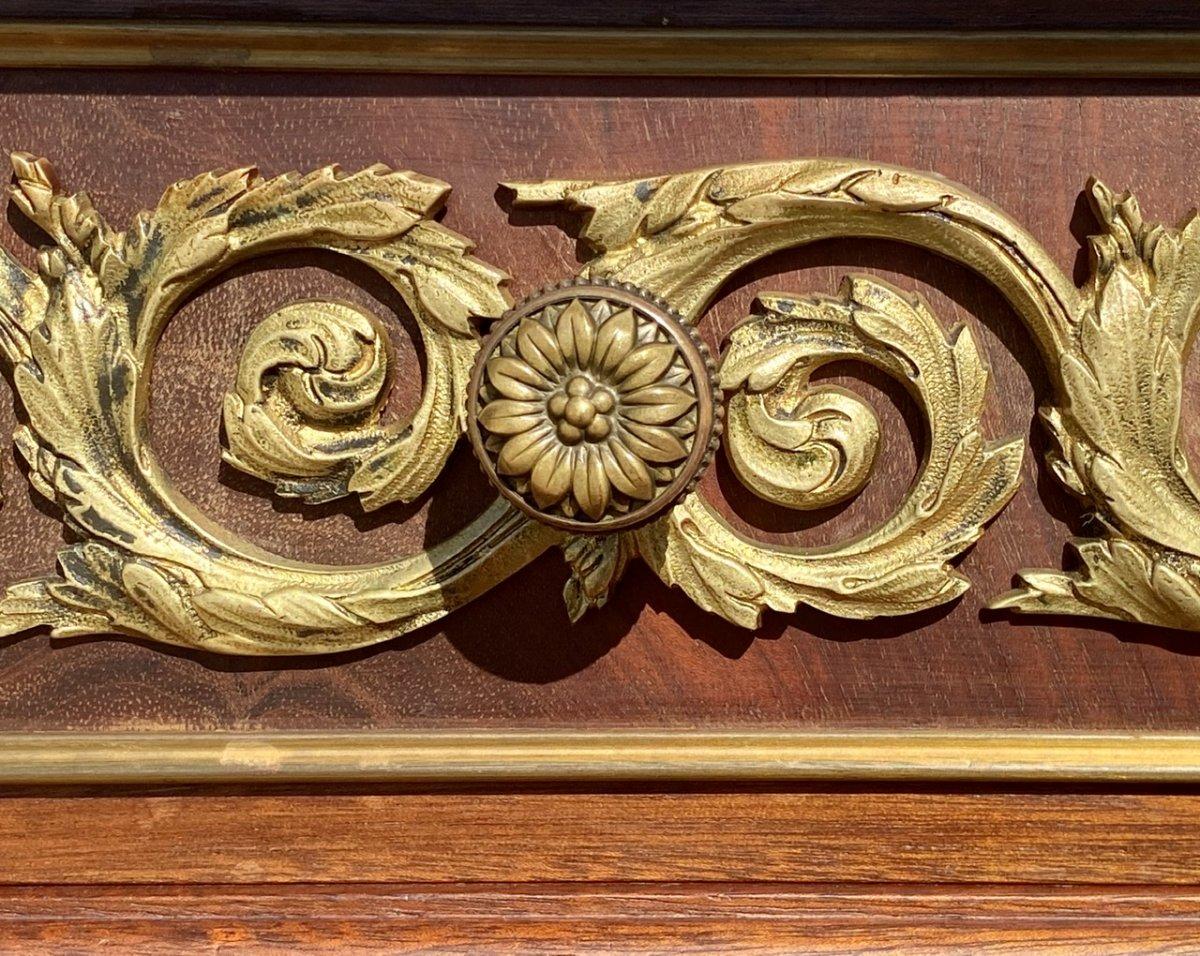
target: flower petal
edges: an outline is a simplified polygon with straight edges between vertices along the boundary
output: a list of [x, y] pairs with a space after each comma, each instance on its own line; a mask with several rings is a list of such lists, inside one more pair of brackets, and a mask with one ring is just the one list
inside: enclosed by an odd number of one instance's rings
[[507, 398], [521, 400], [540, 398], [544, 392], [549, 390], [550, 384], [545, 376], [526, 362], [519, 359], [503, 356], [497, 356], [488, 360], [487, 365], [488, 378], [496, 389]]
[[631, 420], [646, 424], [664, 424], [674, 421], [686, 413], [696, 403], [696, 396], [682, 389], [668, 385], [652, 385], [622, 395], [622, 416]]
[[521, 475], [529, 473], [539, 459], [553, 448], [554, 442], [552, 431], [548, 423], [540, 427], [518, 434], [506, 441], [499, 453], [496, 466], [498, 473], [506, 475]]
[[541, 403], [530, 401], [518, 401], [507, 399], [499, 399], [488, 403], [478, 414], [478, 423], [493, 435], [513, 435], [525, 432], [546, 421]]
[[590, 446], [583, 449], [581, 455], [576, 458], [573, 473], [573, 490], [574, 496], [584, 513], [594, 520], [599, 520], [607, 510], [611, 497], [611, 486], [600, 457], [595, 448]]
[[538, 460], [531, 473], [531, 490], [538, 507], [547, 508], [561, 500], [571, 486], [573, 467], [573, 455], [570, 449], [561, 447], [544, 455]]
[[587, 368], [591, 360], [595, 338], [595, 325], [582, 300], [575, 299], [560, 314], [555, 327], [555, 333], [561, 353], [567, 365], [574, 365], [580, 368]]
[[631, 452], [647, 463], [668, 463], [676, 461], [687, 456], [689, 450], [676, 436], [666, 429], [652, 425], [644, 425], [626, 420], [623, 439]]
[[612, 315], [599, 326], [593, 353], [593, 365], [602, 373], [610, 373], [625, 360], [636, 341], [636, 322], [632, 308], [627, 308]]
[[607, 476], [616, 488], [630, 497], [648, 501], [654, 497], [654, 482], [648, 470], [642, 461], [630, 452], [620, 440], [610, 442], [601, 447], [601, 456]]
[[550, 330], [536, 320], [526, 317], [519, 323], [517, 339], [517, 349], [522, 358], [535, 369], [553, 379], [566, 368], [556, 337]]
[[617, 368], [614, 374], [614, 381], [622, 392], [639, 388], [650, 384], [658, 380], [671, 364], [678, 350], [674, 344], [657, 342], [640, 346], [629, 353]]

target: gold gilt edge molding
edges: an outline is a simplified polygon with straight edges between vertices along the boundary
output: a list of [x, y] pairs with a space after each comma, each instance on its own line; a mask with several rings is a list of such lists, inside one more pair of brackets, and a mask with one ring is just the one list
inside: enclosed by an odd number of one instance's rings
[[[1200, 314], [1200, 217], [1173, 229], [1144, 222], [1134, 198], [1089, 185], [1099, 232], [1091, 237], [1091, 278], [1077, 289], [1028, 233], [985, 199], [933, 174], [839, 158], [755, 163], [612, 182], [554, 180], [509, 184], [517, 205], [559, 204], [584, 215], [578, 232], [596, 252], [579, 274], [511, 309], [503, 272], [471, 256], [471, 242], [434, 221], [450, 186], [378, 164], [350, 174], [334, 166], [265, 179], [250, 167], [178, 181], [124, 233], [110, 227], [85, 193], [64, 193], [47, 161], [15, 152], [12, 202], [55, 243], [39, 250], [35, 273], [6, 254], [0, 274], [0, 348], [27, 419], [14, 434], [34, 490], [59, 508], [74, 541], [59, 552], [57, 574], [11, 585], [0, 600], [0, 634], [47, 626], [55, 636], [118, 633], [227, 654], [318, 654], [371, 645], [418, 628], [468, 602], [558, 544], [573, 571], [565, 595], [572, 619], [602, 605], [635, 556], [704, 609], [753, 629], [766, 609], [789, 612], [804, 604], [851, 619], [904, 615], [954, 601], [970, 584], [953, 565], [1015, 493], [1025, 443], [982, 434], [989, 371], [966, 327], [946, 331], [921, 299], [871, 277], [848, 276], [838, 295], [764, 293], [715, 361], [692, 329], [722, 285], [738, 270], [774, 252], [831, 237], [886, 237], [933, 251], [972, 268], [1004, 294], [1035, 337], [1055, 391], [1041, 416], [1054, 441], [1050, 469], [1091, 511], [1100, 535], [1074, 542], [1075, 570], [1027, 570], [994, 608], [1109, 618], [1200, 630], [1200, 495], [1180, 446], [1184, 363]], [[374, 317], [341, 303], [296, 302], [264, 318], [248, 339], [224, 408], [228, 462], [308, 501], [353, 496], [368, 510], [427, 490], [465, 431], [501, 497], [467, 528], [423, 553], [361, 568], [305, 564], [271, 555], [203, 516], [172, 486], [148, 442], [146, 418], [155, 343], [180, 301], [233, 264], [294, 247], [324, 249], [362, 262], [391, 284], [413, 312], [427, 357], [423, 399], [409, 421], [384, 427], [377, 416], [390, 384], [388, 334]], [[926, 447], [917, 476], [897, 510], [872, 531], [844, 543], [809, 549], [771, 546], [735, 531], [693, 487], [726, 431], [719, 392], [730, 393], [725, 451], [750, 491], [790, 508], [820, 507], [854, 496], [868, 480], [880, 434], [873, 412], [850, 392], [811, 379], [824, 364], [849, 359], [875, 365], [910, 390], [925, 418]], [[481, 343], [474, 321], [499, 318]]]
[[7, 20], [0, 23], [0, 68], [159, 68], [550, 75], [805, 76], [1078, 76], [1139, 77], [1200, 75], [1200, 31], [879, 31], [587, 28], [421, 26], [361, 26], [349, 24], [280, 24]]
[[589, 784], [715, 782], [992, 782], [1010, 784], [1073, 783], [1116, 785], [1200, 783], [1200, 736], [1179, 734], [915, 731], [808, 732], [712, 732], [616, 729], [590, 732], [505, 730], [501, 732], [465, 731], [292, 733], [264, 732], [220, 733], [7, 733], [0, 736], [0, 786], [193, 785], [296, 783], [362, 783], [488, 785], [499, 783], [580, 782]]

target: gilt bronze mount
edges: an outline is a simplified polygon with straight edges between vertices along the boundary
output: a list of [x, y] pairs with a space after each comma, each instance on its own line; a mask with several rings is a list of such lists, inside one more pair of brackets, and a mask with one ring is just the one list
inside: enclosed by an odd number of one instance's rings
[[[572, 619], [605, 603], [629, 561], [637, 557], [703, 608], [751, 629], [767, 608], [788, 613], [803, 604], [851, 619], [912, 613], [952, 601], [969, 586], [954, 564], [1016, 492], [1025, 443], [984, 434], [988, 365], [967, 328], [945, 329], [921, 298], [870, 277], [849, 275], [836, 295], [764, 293], [712, 363], [694, 326], [728, 277], [769, 253], [829, 237], [881, 236], [913, 244], [968, 265], [1001, 291], [1035, 336], [1055, 393], [1040, 415], [1052, 438], [1051, 470], [1097, 517], [1098, 535], [1075, 542], [1075, 569], [1026, 571], [992, 606], [1027, 612], [1090, 615], [1200, 631], [1200, 493], [1179, 445], [1183, 368], [1200, 313], [1200, 219], [1172, 228], [1145, 223], [1133, 198], [1089, 185], [1097, 222], [1090, 279], [1078, 289], [1025, 230], [989, 202], [936, 175], [871, 163], [828, 159], [750, 164], [623, 181], [554, 180], [510, 185], [517, 204], [555, 204], [585, 214], [581, 235], [596, 252], [576, 277], [512, 309], [504, 272], [471, 256], [471, 242], [437, 222], [449, 185], [379, 165], [349, 174], [334, 166], [265, 180], [249, 168], [182, 179], [124, 232], [111, 228], [85, 194], [64, 193], [46, 160], [14, 153], [14, 205], [51, 237], [32, 271], [0, 252], [0, 348], [27, 418], [14, 437], [35, 490], [59, 507], [75, 539], [60, 552], [58, 572], [9, 586], [0, 601], [0, 634], [47, 626], [57, 635], [117, 633], [232, 654], [317, 654], [370, 645], [432, 622], [559, 546], [572, 570], [565, 595]], [[321, 248], [371, 267], [405, 299], [420, 331], [427, 369], [420, 406], [403, 423], [380, 416], [393, 375], [392, 347], [378, 318], [341, 302], [295, 302], [266, 317], [250, 335], [223, 407], [228, 463], [310, 503], [354, 495], [365, 510], [415, 498], [430, 488], [465, 431], [499, 497], [459, 534], [419, 554], [365, 567], [331, 567], [278, 559], [202, 517], [169, 480], [147, 440], [148, 385], [158, 334], [189, 293], [238, 262], [291, 248]], [[825, 363], [865, 361], [909, 390], [925, 418], [926, 448], [917, 478], [894, 513], [860, 538], [813, 550], [765, 544], [732, 528], [694, 485], [720, 442], [739, 478], [757, 495], [788, 508], [823, 507], [856, 494], [871, 477], [880, 426], [865, 401], [813, 375]]]
[[698, 333], [663, 301], [633, 287], [599, 280], [572, 280], [537, 294], [503, 317], [483, 343], [468, 390], [468, 435], [489, 479], [504, 496], [525, 513], [556, 528], [577, 533], [608, 533], [642, 525], [690, 491], [710, 461], [719, 439], [723, 409], [718, 405], [714, 364]]

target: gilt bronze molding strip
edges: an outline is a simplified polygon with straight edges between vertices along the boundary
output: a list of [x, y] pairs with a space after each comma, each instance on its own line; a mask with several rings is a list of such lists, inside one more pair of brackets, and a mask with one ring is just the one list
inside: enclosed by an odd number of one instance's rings
[[0, 65], [4, 68], [166, 68], [465, 74], [721, 76], [797, 77], [808, 76], [1019, 77], [1039, 76], [1182, 77], [1200, 75], [1200, 31], [1012, 31], [990, 32], [585, 28], [418, 26], [407, 27], [340, 24], [285, 24], [0, 20]]
[[192, 733], [41, 733], [0, 735], [0, 786], [317, 784], [358, 783], [485, 785], [499, 783], [581, 782], [591, 784], [713, 782], [801, 783], [805, 782], [1075, 784], [1195, 784], [1200, 782], [1200, 737], [1192, 735], [913, 731], [792, 733], [764, 731], [743, 732], [647, 731], [618, 729], [588, 732], [521, 731], [480, 732]]

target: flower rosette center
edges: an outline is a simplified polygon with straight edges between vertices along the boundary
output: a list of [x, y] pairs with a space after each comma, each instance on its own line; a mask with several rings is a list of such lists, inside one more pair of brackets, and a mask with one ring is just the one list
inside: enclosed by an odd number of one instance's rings
[[484, 346], [472, 385], [471, 438], [490, 478], [504, 494], [534, 516], [573, 530], [616, 530], [649, 518], [681, 493], [707, 460], [715, 419], [709, 357], [690, 329], [658, 302], [624, 287], [588, 284], [544, 292], [502, 319]]

